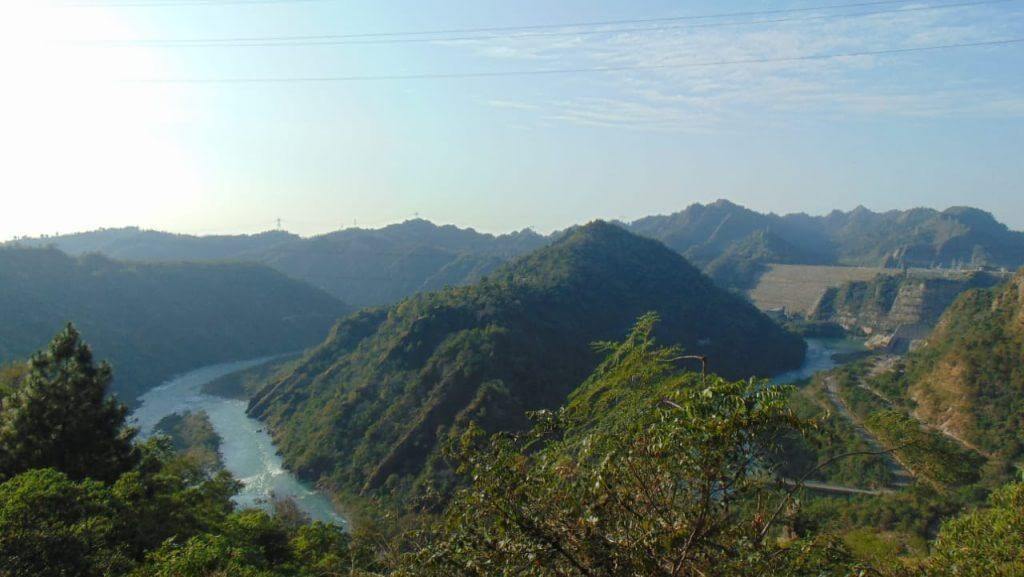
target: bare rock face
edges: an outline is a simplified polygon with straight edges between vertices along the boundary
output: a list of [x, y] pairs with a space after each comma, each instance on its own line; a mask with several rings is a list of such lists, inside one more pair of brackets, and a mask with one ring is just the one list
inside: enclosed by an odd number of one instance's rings
[[999, 283], [999, 275], [987, 273], [966, 273], [921, 271], [895, 275], [880, 275], [869, 281], [851, 281], [840, 286], [827, 289], [808, 316], [811, 320], [837, 323], [847, 329], [875, 336], [879, 347], [904, 352], [929, 334], [946, 310], [960, 294], [969, 289], [989, 287]]

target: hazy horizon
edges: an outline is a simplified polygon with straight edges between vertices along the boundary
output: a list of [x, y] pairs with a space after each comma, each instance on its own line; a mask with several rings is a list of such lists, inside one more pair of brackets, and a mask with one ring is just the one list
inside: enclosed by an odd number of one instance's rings
[[[528, 230], [544, 236], [596, 220], [619, 221], [629, 224], [644, 218], [654, 216], [665, 216], [680, 212], [695, 204], [709, 205], [715, 202], [726, 201], [763, 214], [775, 214], [779, 216], [802, 214], [812, 217], [825, 217], [828, 213], [812, 213], [805, 211], [784, 212], [760, 211], [725, 198], [720, 198], [712, 201], [697, 203], [691, 203], [676, 210], [648, 214], [628, 219], [607, 218], [597, 217], [570, 223], [564, 226], [547, 230], [539, 230], [533, 227], [487, 230], [470, 223], [441, 222], [416, 214], [389, 222], [374, 224], [352, 223], [335, 228], [308, 232], [294, 229], [288, 226], [288, 222], [283, 219], [279, 228], [275, 219], [266, 228], [231, 231], [194, 232], [165, 228], [149, 227], [131, 223], [117, 226], [106, 226], [77, 230], [44, 232], [34, 235], [22, 235], [5, 239], [0, 236], [0, 242], [22, 239], [33, 239], [91, 233], [103, 230], [120, 230], [134, 228], [145, 231], [196, 236], [231, 236], [254, 235], [275, 232], [281, 232], [296, 235], [305, 239], [346, 230], [378, 230], [416, 220], [424, 220], [438, 227], [451, 226], [480, 233], [498, 236], [522, 232]], [[916, 206], [903, 209], [888, 209], [896, 210], [931, 209], [941, 212], [948, 209], [970, 205], [955, 205], [946, 207], [924, 206]], [[847, 213], [858, 208], [863, 208], [879, 214], [888, 211], [876, 210], [869, 206], [858, 205], [848, 210], [834, 209], [828, 212], [838, 211]], [[1024, 232], [1024, 228], [1017, 228], [993, 213], [995, 219], [1013, 231]]]
[[876, 210], [975, 205], [1017, 230], [1024, 228], [1024, 167], [1019, 148], [1024, 129], [1024, 75], [1006, 73], [1024, 65], [1024, 3], [1014, 0], [842, 3], [742, 0], [680, 4], [668, 0], [481, 3], [397, 1], [381, 7], [336, 1], [16, 0], [0, 5], [0, 40], [8, 83], [0, 102], [3, 211], [0, 215], [0, 239], [132, 225], [192, 234], [241, 233], [273, 228], [276, 218], [303, 236], [354, 225], [376, 227], [415, 216], [493, 233], [532, 227], [543, 233], [596, 218], [630, 220], [724, 197], [757, 211], [824, 213], [864, 205]]

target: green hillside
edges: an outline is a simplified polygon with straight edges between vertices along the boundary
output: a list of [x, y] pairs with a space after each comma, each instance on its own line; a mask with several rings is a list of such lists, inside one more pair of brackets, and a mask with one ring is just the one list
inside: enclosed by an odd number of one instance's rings
[[749, 236], [730, 244], [717, 256], [703, 267], [706, 273], [720, 286], [744, 290], [753, 288], [768, 263], [787, 264], [822, 264], [826, 261], [823, 256], [799, 248], [783, 238], [766, 230], [755, 230]]
[[258, 264], [140, 264], [119, 262], [95, 255], [74, 258], [54, 249], [11, 248], [0, 250], [0, 362], [24, 358], [47, 342], [65, 323], [72, 322], [88, 335], [98, 358], [110, 360], [116, 371], [115, 392], [129, 401], [148, 388], [176, 374], [208, 364], [280, 353], [310, 346], [321, 340], [335, 320], [345, 314], [347, 307], [327, 294]]
[[391, 308], [362, 311], [339, 323], [328, 338], [283, 378], [271, 383], [251, 401], [250, 413], [268, 421], [287, 464], [308, 479], [324, 481], [335, 489], [351, 492], [366, 491], [407, 495], [423, 493], [430, 482], [445, 490], [453, 479], [440, 457], [439, 447], [472, 419], [488, 430], [522, 428], [526, 411], [559, 406], [598, 362], [590, 342], [621, 338], [639, 315], [652, 310], [660, 314], [659, 339], [681, 345], [691, 354], [707, 354], [713, 371], [734, 377], [771, 374], [799, 365], [804, 355], [804, 342], [781, 329], [744, 300], [720, 289], [679, 255], [657, 242], [630, 234], [618, 226], [597, 222], [571, 231], [551, 245], [503, 267], [477, 285], [415, 296]]
[[[364, 576], [396, 577], [512, 575], [552, 576], [601, 575], [775, 575], [787, 577], [1021, 575], [1024, 540], [1024, 485], [1014, 482], [990, 491], [973, 488], [953, 492], [926, 484], [870, 495], [820, 497], [810, 481], [802, 490], [783, 478], [806, 477], [831, 461], [780, 462], [776, 447], [794, 438], [815, 445], [828, 424], [804, 415], [791, 389], [756, 380], [730, 381], [684, 369], [679, 363], [681, 351], [651, 339], [656, 315], [643, 315], [622, 341], [601, 344], [597, 366], [560, 408], [533, 413], [528, 430], [490, 435], [467, 425], [448, 452], [464, 481], [442, 510], [378, 518], [350, 529], [309, 521], [291, 500], [273, 500], [272, 512], [239, 508], [229, 500], [242, 487], [217, 463], [219, 437], [204, 413], [174, 414], [160, 422], [166, 436], [139, 441], [126, 421], [127, 409], [105, 394], [112, 373], [96, 362], [76, 331], [64, 330], [29, 362], [0, 369], [0, 576], [56, 575], [158, 577], [258, 576], [263, 577]], [[954, 457], [943, 460], [963, 469], [973, 466]], [[857, 432], [833, 431], [856, 440]]]
[[916, 413], [918, 417], [967, 443], [978, 447], [983, 451], [1009, 459], [1019, 459], [1024, 451], [1024, 323], [1024, 271], [1020, 271], [1010, 282], [994, 288], [967, 291], [946, 311], [925, 347], [910, 357], [906, 371], [906, 385], [909, 396], [917, 403]]

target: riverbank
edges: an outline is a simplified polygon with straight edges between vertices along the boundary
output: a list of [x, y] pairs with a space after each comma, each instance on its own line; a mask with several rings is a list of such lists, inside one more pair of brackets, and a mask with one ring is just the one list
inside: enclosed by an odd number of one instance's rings
[[774, 384], [791, 384], [808, 379], [818, 372], [830, 370], [843, 364], [842, 358], [851, 354], [865, 351], [864, 341], [848, 338], [809, 338], [805, 340], [808, 346], [804, 362], [800, 368], [778, 375], [771, 379]]
[[237, 479], [243, 483], [243, 487], [234, 500], [241, 507], [269, 508], [271, 497], [293, 499], [301, 510], [313, 520], [347, 526], [347, 520], [338, 513], [328, 497], [299, 480], [283, 466], [283, 461], [264, 425], [246, 414], [247, 401], [206, 394], [203, 390], [204, 385], [224, 376], [266, 363], [271, 357], [251, 360], [207, 366], [176, 377], [142, 395], [139, 399], [139, 405], [131, 414], [132, 424], [139, 428], [142, 439], [152, 435], [155, 425], [166, 416], [177, 413], [205, 411], [221, 440], [220, 451], [226, 469]]

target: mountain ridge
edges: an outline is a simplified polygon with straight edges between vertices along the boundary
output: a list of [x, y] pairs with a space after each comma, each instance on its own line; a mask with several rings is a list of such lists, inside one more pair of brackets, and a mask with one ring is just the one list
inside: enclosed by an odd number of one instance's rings
[[[847, 212], [835, 210], [825, 215], [760, 213], [723, 199], [707, 204], [694, 203], [675, 213], [649, 216], [619, 225], [635, 233], [661, 241], [710, 274], [721, 285], [738, 291], [752, 288], [768, 263], [886, 267], [890, 268], [989, 267], [1014, 269], [1024, 266], [1024, 234], [999, 223], [991, 214], [976, 208], [957, 206], [941, 210], [921, 208], [875, 212], [861, 206]], [[305, 238], [282, 231], [268, 231], [254, 235], [188, 236], [129, 228], [14, 241], [23, 245], [38, 246], [52, 244], [73, 255], [97, 251], [115, 258], [135, 260], [239, 260], [260, 262], [323, 289], [356, 307], [391, 304], [420, 291], [473, 283], [510, 260], [556, 240], [564, 231], [541, 235], [530, 230], [494, 235], [452, 225], [437, 225], [419, 218], [374, 229], [349, 228]]]
[[682, 257], [656, 241], [639, 237], [613, 224], [598, 222], [567, 231], [559, 240], [500, 268], [478, 284], [413, 296], [392, 307], [360, 311], [337, 324], [330, 336], [281, 380], [270, 383], [250, 402], [250, 414], [266, 421], [289, 465], [306, 478], [349, 492], [422, 493], [435, 483], [448, 490], [452, 479], [438, 449], [471, 419], [489, 430], [516, 430], [526, 425], [526, 411], [559, 406], [598, 362], [590, 343], [622, 337], [639, 316], [653, 309], [662, 315], [657, 334], [694, 352], [708, 355], [714, 371], [733, 375], [770, 374], [800, 364], [805, 349], [801, 339], [783, 330], [741, 298], [720, 289]]

